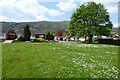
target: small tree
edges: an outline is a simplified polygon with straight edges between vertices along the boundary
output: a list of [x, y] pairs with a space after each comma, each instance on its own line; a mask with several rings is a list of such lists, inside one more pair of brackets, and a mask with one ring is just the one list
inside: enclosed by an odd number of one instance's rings
[[50, 38], [50, 33], [49, 31], [46, 35], [46, 38], [49, 42]]
[[29, 29], [29, 25], [26, 25], [24, 29], [23, 36], [24, 34], [24, 40], [26, 41], [30, 41], [30, 39], [31, 33]]
[[50, 40], [54, 40], [54, 36], [52, 32], [50, 34]]
[[52, 32], [48, 32], [46, 36], [46, 38], [49, 42], [49, 40], [53, 40], [54, 38], [54, 37]]

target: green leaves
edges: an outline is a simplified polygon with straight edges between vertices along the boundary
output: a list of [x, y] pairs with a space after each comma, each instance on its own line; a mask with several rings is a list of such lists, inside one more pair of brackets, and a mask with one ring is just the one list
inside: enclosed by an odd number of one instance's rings
[[23, 36], [24, 34], [24, 40], [26, 41], [30, 41], [30, 39], [31, 33], [29, 29], [29, 25], [26, 25], [24, 29]]
[[70, 19], [68, 30], [71, 35], [77, 35], [81, 36], [85, 35], [87, 36], [88, 34], [95, 35], [108, 35], [110, 33], [112, 26], [112, 24], [109, 18], [109, 14], [105, 8], [104, 9], [104, 5], [99, 3], [100, 4], [98, 4], [94, 2], [88, 2], [87, 4], [83, 4], [78, 8], [76, 10], [72, 15], [71, 17], [71, 21]]

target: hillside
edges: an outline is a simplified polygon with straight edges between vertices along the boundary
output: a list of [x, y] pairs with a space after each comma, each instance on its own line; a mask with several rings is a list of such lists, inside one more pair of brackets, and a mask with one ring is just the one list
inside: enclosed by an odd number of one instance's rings
[[[46, 31], [47, 30], [62, 30], [67, 31], [69, 21], [61, 21], [57, 22], [45, 21], [40, 21], [38, 22], [2, 22], [2, 31], [3, 33], [9, 31], [7, 30], [11, 28], [18, 29], [22, 29], [28, 24], [29, 25], [31, 29], [38, 29]], [[118, 28], [114, 28], [113, 26], [112, 32], [118, 33], [119, 31], [120, 33], [120, 27]]]
[[31, 27], [30, 28], [34, 29], [47, 30], [67, 30], [68, 25], [68, 21], [63, 21], [55, 22], [45, 21], [42, 21], [38, 22], [2, 22], [2, 28], [3, 32], [5, 32], [9, 29], [11, 28], [18, 29], [23, 29], [27, 24]]

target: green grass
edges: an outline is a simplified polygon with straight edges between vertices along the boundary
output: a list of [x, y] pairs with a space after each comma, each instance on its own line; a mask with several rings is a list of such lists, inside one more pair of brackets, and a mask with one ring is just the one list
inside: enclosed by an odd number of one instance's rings
[[3, 44], [2, 63], [2, 77], [5, 78], [117, 78], [118, 76], [118, 46], [111, 45], [93, 44], [80, 44], [72, 42], [73, 43], [70, 42], [66, 43], [17, 43], [7, 44]]
[[0, 78], [2, 78], [2, 44], [0, 42]]

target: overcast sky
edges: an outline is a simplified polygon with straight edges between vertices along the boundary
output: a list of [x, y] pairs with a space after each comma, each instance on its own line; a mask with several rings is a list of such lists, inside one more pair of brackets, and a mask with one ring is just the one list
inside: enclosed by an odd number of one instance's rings
[[69, 21], [71, 16], [71, 15], [76, 8], [80, 6], [80, 5], [89, 1], [94, 1], [98, 3], [100, 2], [100, 3], [104, 4], [105, 7], [110, 14], [110, 19], [112, 22], [114, 27], [117, 27], [118, 25], [118, 1], [120, 0], [0, 0], [0, 21], [15, 22], [20, 22], [37, 21]]

